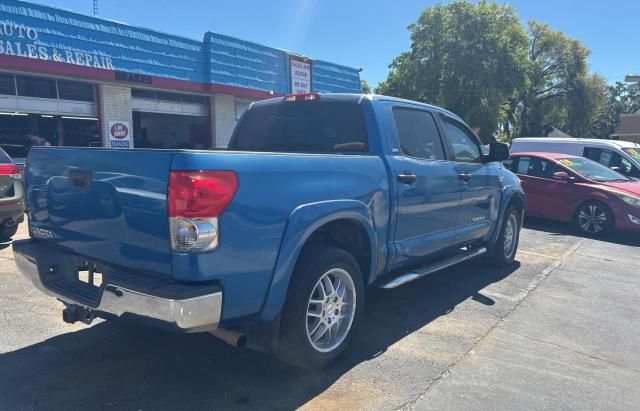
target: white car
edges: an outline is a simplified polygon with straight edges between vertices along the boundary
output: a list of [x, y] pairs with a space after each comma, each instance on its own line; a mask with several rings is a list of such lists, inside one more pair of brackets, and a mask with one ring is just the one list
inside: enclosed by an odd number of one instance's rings
[[514, 139], [510, 147], [511, 153], [532, 152], [560, 153], [585, 157], [604, 165], [631, 178], [640, 179], [640, 144], [632, 142], [616, 140], [573, 138], [532, 138], [528, 137]]

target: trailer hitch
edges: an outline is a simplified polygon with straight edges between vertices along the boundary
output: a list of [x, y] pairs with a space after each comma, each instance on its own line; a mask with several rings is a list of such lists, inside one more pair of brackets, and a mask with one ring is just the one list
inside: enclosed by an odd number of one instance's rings
[[63, 310], [63, 321], [71, 324], [80, 321], [88, 325], [96, 318], [96, 314], [91, 310], [81, 306], [74, 304], [65, 304], [65, 308]]

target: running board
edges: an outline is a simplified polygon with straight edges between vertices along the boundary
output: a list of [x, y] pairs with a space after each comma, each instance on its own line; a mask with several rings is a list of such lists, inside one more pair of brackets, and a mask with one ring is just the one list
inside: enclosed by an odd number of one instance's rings
[[386, 282], [379, 284], [380, 288], [390, 289], [398, 287], [406, 283], [416, 280], [425, 276], [476, 257], [486, 253], [487, 249], [484, 247], [467, 251], [462, 254], [456, 255], [423, 267], [408, 273], [402, 274]]

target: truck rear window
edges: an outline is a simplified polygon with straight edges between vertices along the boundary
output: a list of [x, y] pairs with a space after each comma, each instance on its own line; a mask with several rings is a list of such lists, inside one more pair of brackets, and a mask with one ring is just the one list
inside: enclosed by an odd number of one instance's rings
[[313, 101], [309, 102], [294, 102], [254, 107], [244, 113], [228, 149], [247, 151], [337, 152], [363, 152], [368, 150], [368, 140], [361, 106], [354, 103], [327, 101], [329, 102]]

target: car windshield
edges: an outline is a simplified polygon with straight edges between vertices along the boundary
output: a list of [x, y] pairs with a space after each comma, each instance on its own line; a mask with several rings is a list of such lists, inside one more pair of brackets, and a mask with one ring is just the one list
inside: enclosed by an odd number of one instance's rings
[[630, 147], [626, 148], [622, 148], [623, 151], [628, 154], [634, 159], [639, 162], [640, 162], [640, 147], [632, 148], [634, 147]]
[[629, 181], [629, 179], [621, 174], [589, 159], [583, 158], [560, 158], [558, 162], [574, 171], [587, 179], [599, 182], [624, 181]]

